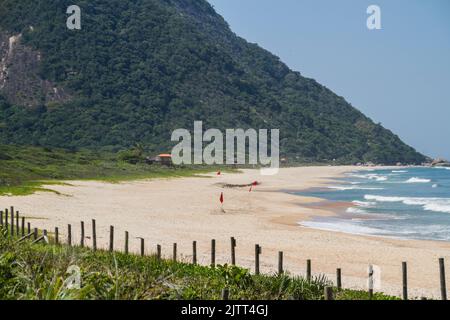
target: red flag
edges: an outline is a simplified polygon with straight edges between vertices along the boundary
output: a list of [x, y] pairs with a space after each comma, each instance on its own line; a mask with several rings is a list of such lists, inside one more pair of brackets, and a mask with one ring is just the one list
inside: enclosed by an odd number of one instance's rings
[[224, 200], [223, 192], [222, 192], [220, 197], [220, 201], [222, 205], [223, 204]]
[[221, 175], [221, 171], [220, 170], [217, 172], [217, 176], [220, 176]]

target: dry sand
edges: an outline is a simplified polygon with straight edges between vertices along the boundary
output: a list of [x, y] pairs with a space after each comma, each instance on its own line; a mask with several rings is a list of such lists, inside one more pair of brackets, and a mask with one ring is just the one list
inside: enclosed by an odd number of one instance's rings
[[[262, 245], [261, 268], [263, 272], [272, 273], [276, 271], [278, 251], [284, 251], [285, 269], [294, 274], [305, 274], [306, 259], [312, 259], [313, 274], [325, 274], [334, 281], [336, 268], [342, 268], [344, 286], [351, 288], [366, 288], [367, 268], [370, 263], [381, 268], [381, 291], [397, 295], [401, 294], [401, 261], [408, 261], [410, 296], [430, 296], [439, 297], [439, 282], [438, 257], [450, 258], [450, 243], [443, 242], [399, 240], [377, 237], [360, 236], [305, 228], [298, 223], [314, 216], [335, 214], [327, 207], [310, 206], [320, 199], [295, 196], [281, 190], [299, 190], [329, 183], [331, 179], [357, 168], [353, 167], [305, 167], [281, 169], [279, 174], [274, 176], [261, 176], [258, 170], [245, 170], [241, 173], [166, 180], [152, 180], [128, 182], [116, 184], [86, 181], [70, 181], [70, 186], [62, 185], [48, 187], [64, 194], [42, 193], [19, 197], [0, 197], [0, 207], [4, 208], [12, 205], [30, 220], [33, 226], [50, 230], [58, 225], [64, 237], [67, 224], [72, 224], [74, 242], [79, 242], [80, 221], [86, 221], [86, 245], [91, 245], [91, 219], [97, 219], [98, 245], [107, 248], [109, 236], [109, 225], [115, 225], [115, 248], [123, 248], [125, 230], [130, 231], [130, 241], [133, 251], [139, 251], [140, 242], [135, 237], [144, 237], [147, 253], [154, 253], [157, 243], [162, 245], [163, 255], [170, 257], [172, 253], [172, 244], [177, 242], [180, 258], [190, 260], [193, 240], [198, 242], [199, 261], [204, 264], [210, 263], [210, 239], [217, 239], [217, 264], [230, 263], [230, 236], [237, 238], [237, 264], [254, 269], [254, 244]], [[249, 192], [249, 188], [224, 189], [221, 184], [247, 184], [255, 181], [262, 183]], [[222, 191], [225, 200], [222, 212], [219, 200]]]

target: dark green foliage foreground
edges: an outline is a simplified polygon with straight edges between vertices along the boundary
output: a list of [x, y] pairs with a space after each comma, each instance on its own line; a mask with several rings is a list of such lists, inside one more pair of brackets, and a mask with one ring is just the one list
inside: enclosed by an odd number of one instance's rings
[[[0, 227], [0, 299], [204, 299], [220, 299], [222, 288], [229, 287], [231, 299], [286, 299], [319, 300], [323, 299], [324, 286], [331, 282], [320, 276], [309, 282], [302, 278], [294, 278], [287, 275], [279, 276], [253, 276], [246, 270], [237, 267], [223, 266], [212, 268], [168, 261], [159, 261], [154, 257], [144, 257], [99, 251], [95, 252], [77, 247], [42, 245], [33, 245], [27, 242], [18, 244], [11, 240]], [[68, 289], [68, 268], [75, 265], [81, 269], [81, 289]], [[337, 294], [337, 299], [368, 299], [366, 292], [344, 290]], [[376, 294], [374, 299], [392, 299], [387, 296]]]
[[[112, 182], [148, 178], [166, 178], [190, 176], [214, 171], [214, 167], [201, 166], [183, 167], [175, 167], [171, 168], [158, 166], [151, 166], [143, 163], [142, 156], [138, 156], [136, 150], [125, 151], [118, 154], [94, 152], [92, 151], [70, 152], [64, 150], [34, 147], [21, 147], [0, 145], [0, 195], [5, 194], [25, 195], [38, 190], [52, 191], [43, 189], [41, 185], [59, 184], [58, 180], [71, 180], [90, 179], [103, 180]], [[123, 160], [123, 158], [130, 159], [129, 154], [133, 155], [133, 163]]]
[[69, 102], [43, 104], [41, 96], [33, 97], [37, 107], [29, 108], [9, 103], [0, 97], [0, 143], [14, 143], [69, 148], [89, 148], [116, 151], [141, 142], [153, 151], [166, 151], [171, 145], [170, 139], [173, 129], [184, 128], [192, 131], [194, 120], [204, 120], [204, 128], [231, 128], [280, 129], [281, 154], [290, 160], [301, 162], [325, 162], [352, 163], [366, 161], [388, 164], [403, 163], [422, 163], [425, 158], [380, 124], [376, 124], [344, 100], [322, 85], [291, 70], [273, 54], [236, 36], [224, 21], [205, 0], [76, 0], [82, 11], [82, 31], [70, 31], [66, 29], [67, 7], [75, 3], [71, 0], [0, 0], [0, 31], [9, 35], [22, 33], [24, 44], [43, 54], [39, 75], [72, 93]]

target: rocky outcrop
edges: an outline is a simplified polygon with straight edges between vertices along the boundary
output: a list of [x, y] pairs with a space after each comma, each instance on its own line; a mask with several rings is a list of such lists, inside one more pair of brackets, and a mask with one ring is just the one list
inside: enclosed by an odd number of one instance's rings
[[446, 160], [441, 158], [438, 158], [434, 160], [433, 161], [431, 164], [432, 166], [441, 167], [450, 167], [450, 162]]
[[41, 54], [29, 47], [22, 44], [22, 34], [13, 35], [0, 31], [0, 94], [6, 98], [9, 103], [22, 106], [33, 107], [40, 105], [47, 105], [52, 102], [64, 102], [70, 99], [70, 95], [62, 88], [56, 86], [50, 81], [40, 78], [39, 73], [39, 66], [41, 59]]

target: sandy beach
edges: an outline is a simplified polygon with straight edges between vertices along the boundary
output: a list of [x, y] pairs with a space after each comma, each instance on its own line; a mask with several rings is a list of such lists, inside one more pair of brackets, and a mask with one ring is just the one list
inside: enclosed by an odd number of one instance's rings
[[[96, 219], [99, 246], [107, 248], [109, 237], [109, 225], [115, 226], [115, 247], [123, 249], [124, 231], [129, 231], [131, 248], [137, 252], [140, 244], [136, 237], [144, 237], [147, 254], [155, 253], [157, 243], [162, 245], [163, 255], [170, 257], [172, 253], [172, 243], [177, 243], [180, 257], [190, 262], [192, 251], [192, 240], [198, 241], [199, 262], [207, 265], [210, 261], [210, 239], [217, 239], [217, 264], [230, 263], [230, 236], [237, 239], [237, 265], [254, 269], [254, 244], [262, 245], [261, 271], [273, 274], [277, 269], [278, 251], [284, 251], [285, 270], [293, 274], [305, 274], [306, 259], [312, 259], [313, 274], [324, 274], [334, 281], [336, 268], [342, 269], [344, 287], [362, 289], [367, 287], [367, 268], [370, 263], [381, 269], [381, 291], [396, 295], [401, 295], [401, 261], [408, 261], [410, 297], [439, 297], [439, 277], [438, 258], [443, 257], [450, 262], [450, 242], [416, 241], [363, 236], [316, 230], [302, 227], [299, 223], [313, 216], [330, 215], [335, 214], [330, 208], [310, 205], [321, 200], [289, 194], [283, 190], [300, 190], [324, 185], [346, 172], [359, 169], [355, 167], [304, 167], [281, 169], [277, 176], [261, 176], [258, 170], [244, 170], [240, 173], [162, 180], [143, 180], [116, 184], [90, 181], [70, 181], [68, 185], [48, 186], [62, 194], [44, 193], [18, 197], [0, 197], [0, 207], [5, 208], [12, 205], [36, 227], [51, 231], [58, 225], [64, 238], [68, 223], [72, 225], [74, 242], [79, 242], [80, 221], [86, 221], [87, 246], [91, 245], [91, 219]], [[225, 184], [249, 184], [254, 181], [261, 183], [250, 192], [248, 187], [238, 188], [225, 188]], [[224, 195], [223, 213], [219, 200], [222, 191]]]

